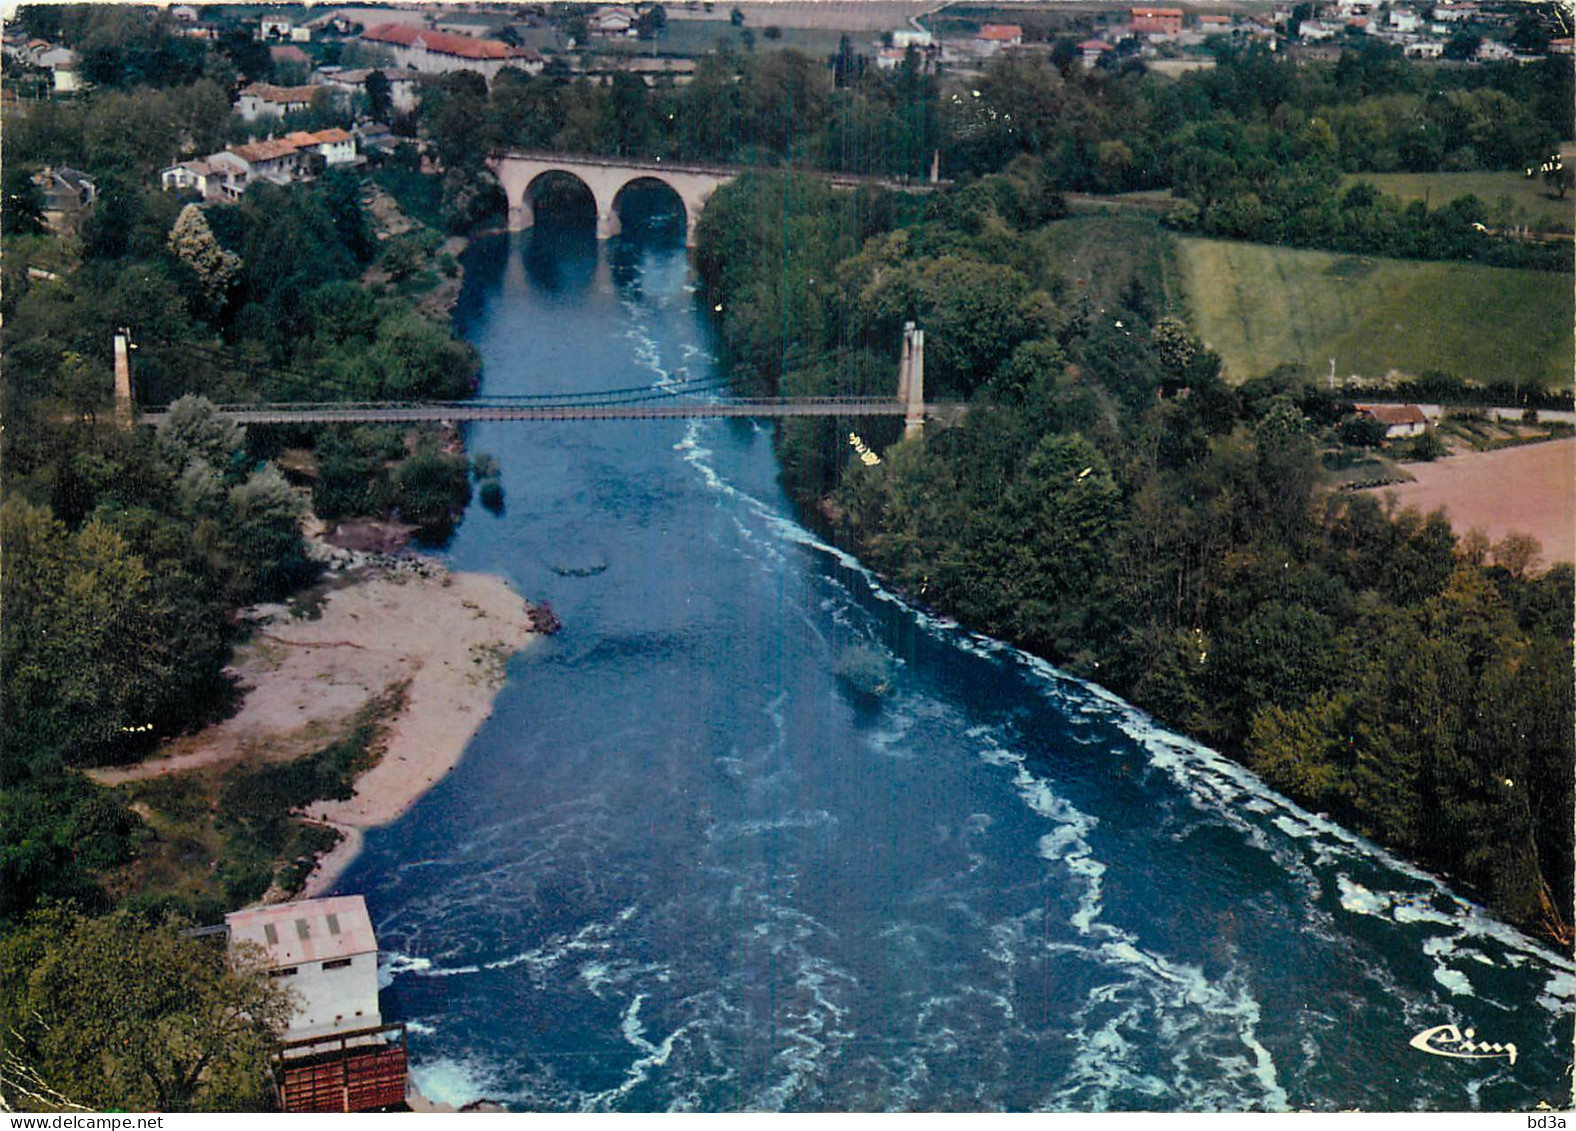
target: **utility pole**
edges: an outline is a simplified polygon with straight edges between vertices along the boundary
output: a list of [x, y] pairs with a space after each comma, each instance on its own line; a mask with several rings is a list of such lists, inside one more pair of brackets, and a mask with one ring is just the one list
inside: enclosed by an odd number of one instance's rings
[[130, 332], [128, 328], [121, 328], [114, 334], [114, 415], [117, 426], [123, 429], [129, 429], [134, 421], [135, 408], [132, 391], [130, 352], [134, 347], [130, 341]]

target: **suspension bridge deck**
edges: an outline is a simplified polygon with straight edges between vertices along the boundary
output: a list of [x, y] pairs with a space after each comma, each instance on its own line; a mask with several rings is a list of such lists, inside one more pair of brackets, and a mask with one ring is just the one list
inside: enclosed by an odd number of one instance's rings
[[[904, 416], [909, 410], [903, 402], [888, 398], [736, 399], [712, 402], [655, 401], [621, 404], [593, 404], [555, 403], [514, 404], [485, 401], [445, 402], [221, 405], [216, 407], [227, 418], [244, 425], [276, 425], [330, 423], [389, 423], [493, 421], [561, 422], [642, 419], [749, 418]], [[947, 420], [964, 410], [962, 403], [936, 402], [922, 405], [925, 418]], [[152, 410], [139, 413], [139, 422], [156, 426], [168, 416], [166, 411]]]

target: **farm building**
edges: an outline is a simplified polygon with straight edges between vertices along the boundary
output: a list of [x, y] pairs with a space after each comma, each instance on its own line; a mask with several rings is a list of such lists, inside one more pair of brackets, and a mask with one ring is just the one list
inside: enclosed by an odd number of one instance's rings
[[1420, 407], [1414, 404], [1400, 405], [1358, 404], [1353, 407], [1358, 415], [1384, 423], [1386, 427], [1386, 438], [1392, 438], [1417, 435], [1425, 431], [1428, 425], [1427, 419]]
[[498, 40], [472, 38], [400, 24], [390, 23], [369, 28], [361, 34], [362, 41], [390, 50], [398, 64], [420, 72], [441, 74], [464, 70], [480, 73], [489, 83], [504, 67], [513, 67], [533, 75], [543, 70], [544, 60], [534, 49], [513, 46]]
[[1170, 35], [1181, 34], [1184, 14], [1180, 8], [1130, 8], [1130, 16], [1132, 29], [1135, 34]]
[[1020, 25], [1008, 25], [986, 24], [980, 28], [974, 39], [975, 49], [982, 54], [992, 54], [1004, 48], [1020, 46], [1023, 41], [1023, 31]]
[[382, 1025], [378, 999], [377, 944], [363, 897], [342, 896], [244, 909], [225, 917], [232, 952], [247, 946], [262, 954], [265, 969], [294, 994], [294, 1010], [275, 1070], [282, 1109], [288, 1111], [357, 1111], [403, 1104], [406, 1084], [406, 1053], [404, 1025]]

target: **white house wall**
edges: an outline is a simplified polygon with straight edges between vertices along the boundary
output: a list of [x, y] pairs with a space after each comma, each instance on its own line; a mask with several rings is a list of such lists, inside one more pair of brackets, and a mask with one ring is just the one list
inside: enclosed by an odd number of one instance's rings
[[377, 954], [373, 952], [352, 955], [349, 966], [325, 970], [323, 961], [304, 962], [295, 967], [296, 974], [277, 979], [277, 984], [295, 994], [296, 1008], [286, 1038], [291, 1039], [381, 1025], [378, 1003]]

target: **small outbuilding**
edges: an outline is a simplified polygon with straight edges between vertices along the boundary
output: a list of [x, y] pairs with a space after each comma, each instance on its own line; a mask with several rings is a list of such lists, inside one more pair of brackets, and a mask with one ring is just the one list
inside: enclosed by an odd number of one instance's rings
[[292, 992], [294, 1008], [275, 1070], [281, 1108], [286, 1111], [364, 1111], [401, 1105], [405, 1101], [407, 1062], [405, 1026], [383, 1024], [380, 1014], [376, 940], [363, 897], [356, 894], [250, 908], [225, 916], [232, 954], [244, 948], [260, 954], [268, 974]]
[[1386, 439], [1418, 435], [1427, 430], [1429, 420], [1417, 404], [1358, 404], [1353, 406], [1357, 415], [1386, 424]]

